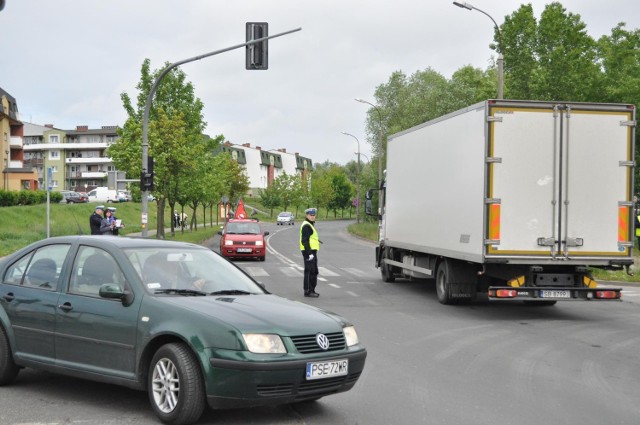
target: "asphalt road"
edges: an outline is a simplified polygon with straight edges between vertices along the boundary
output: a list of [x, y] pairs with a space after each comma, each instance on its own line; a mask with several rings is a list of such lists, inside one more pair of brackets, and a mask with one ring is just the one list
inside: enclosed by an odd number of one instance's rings
[[[561, 302], [551, 307], [539, 307], [482, 300], [468, 306], [443, 306], [437, 302], [433, 285], [429, 283], [402, 281], [383, 283], [373, 264], [373, 244], [348, 235], [345, 222], [320, 222], [316, 225], [323, 243], [319, 256], [320, 278], [318, 299], [304, 298], [302, 288], [302, 264], [297, 241], [299, 223], [290, 227], [266, 223], [268, 250], [266, 262], [238, 261], [238, 265], [276, 294], [340, 313], [352, 321], [368, 351], [366, 369], [353, 390], [311, 403], [265, 408], [206, 412], [199, 424], [428, 424], [481, 425], [600, 424], [637, 425], [640, 421], [640, 298], [640, 287], [625, 285], [623, 302]], [[102, 424], [156, 424], [145, 393], [33, 371], [23, 371], [14, 385], [0, 388], [0, 423], [13, 425]], [[217, 237], [207, 242], [217, 249]]]

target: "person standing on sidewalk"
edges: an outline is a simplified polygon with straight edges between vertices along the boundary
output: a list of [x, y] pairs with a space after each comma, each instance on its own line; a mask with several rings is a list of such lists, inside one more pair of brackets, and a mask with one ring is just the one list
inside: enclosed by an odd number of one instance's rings
[[320, 242], [317, 231], [314, 226], [317, 212], [316, 208], [310, 208], [305, 211], [305, 219], [302, 223], [300, 229], [300, 247], [304, 261], [304, 277], [303, 288], [305, 297], [319, 297], [315, 290], [317, 284], [318, 266], [318, 260], [317, 256], [320, 248]]

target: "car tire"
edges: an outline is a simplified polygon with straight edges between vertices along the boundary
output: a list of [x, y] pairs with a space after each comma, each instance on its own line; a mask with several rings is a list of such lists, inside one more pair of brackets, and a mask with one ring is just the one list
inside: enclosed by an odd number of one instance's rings
[[194, 353], [184, 343], [169, 343], [159, 348], [151, 362], [148, 377], [148, 393], [151, 405], [154, 412], [163, 423], [186, 425], [194, 423], [201, 417], [206, 405], [204, 384], [200, 366]]
[[259, 261], [265, 261], [266, 257], [267, 256], [261, 256], [263, 257], [259, 257]]
[[14, 381], [19, 371], [19, 367], [15, 363], [12, 356], [10, 347], [6, 333], [3, 327], [0, 325], [0, 386], [6, 385]]

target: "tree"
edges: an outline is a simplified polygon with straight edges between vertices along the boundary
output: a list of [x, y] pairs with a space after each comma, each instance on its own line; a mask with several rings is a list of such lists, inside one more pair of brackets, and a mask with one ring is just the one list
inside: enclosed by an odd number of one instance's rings
[[[158, 200], [158, 217], [156, 238], [164, 238], [164, 206], [168, 202], [171, 208], [175, 205], [179, 182], [192, 169], [198, 156], [204, 153], [206, 146], [202, 133], [206, 124], [203, 120], [203, 104], [194, 94], [194, 88], [191, 83], [186, 82], [186, 75], [180, 69], [173, 69], [164, 78], [157, 88], [149, 115], [149, 156], [154, 158], [155, 187], [154, 192]], [[125, 171], [128, 176], [139, 176], [142, 168], [141, 160], [142, 152], [142, 123], [146, 99], [156, 78], [162, 70], [151, 71], [149, 59], [145, 59], [142, 65], [140, 80], [136, 87], [138, 93], [135, 107], [128, 94], [123, 91], [121, 98], [128, 117], [123, 127], [119, 132], [118, 142], [110, 147], [107, 153], [112, 159], [116, 168]]]
[[271, 184], [265, 189], [259, 189], [258, 194], [260, 198], [260, 201], [264, 207], [269, 209], [271, 218], [273, 215], [273, 209], [281, 205], [281, 201], [279, 192], [275, 185]]

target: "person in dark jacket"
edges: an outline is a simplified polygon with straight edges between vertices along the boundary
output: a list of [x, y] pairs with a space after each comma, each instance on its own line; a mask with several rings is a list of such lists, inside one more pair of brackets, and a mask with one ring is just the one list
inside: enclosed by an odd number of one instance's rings
[[100, 235], [102, 234], [100, 230], [101, 225], [103, 218], [104, 205], [99, 205], [95, 207], [95, 211], [91, 214], [90, 219], [90, 227], [92, 235]]
[[310, 208], [305, 211], [305, 219], [302, 223], [300, 229], [300, 247], [304, 260], [304, 275], [303, 288], [305, 297], [319, 297], [315, 290], [317, 284], [318, 266], [318, 260], [317, 256], [320, 248], [320, 242], [317, 231], [314, 226], [317, 211], [316, 208]]

